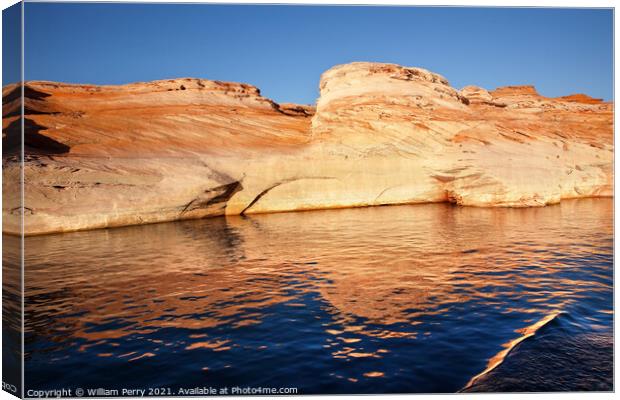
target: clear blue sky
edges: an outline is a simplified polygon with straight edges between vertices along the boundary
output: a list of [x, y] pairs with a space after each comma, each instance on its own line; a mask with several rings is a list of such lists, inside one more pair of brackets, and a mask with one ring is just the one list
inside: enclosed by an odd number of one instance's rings
[[247, 6], [124, 4], [56, 4], [26, 3], [26, 33], [26, 80], [47, 80], [82, 83], [113, 84], [178, 77], [191, 77], [251, 83], [259, 87], [266, 96], [281, 102], [313, 103], [317, 97], [320, 73], [335, 65], [355, 61], [376, 61], [423, 67], [443, 75], [457, 88], [470, 84], [491, 88], [513, 84], [534, 84], [544, 96], [557, 96], [580, 92], [610, 100], [613, 95], [613, 12], [609, 9], [548, 9], [295, 6]]

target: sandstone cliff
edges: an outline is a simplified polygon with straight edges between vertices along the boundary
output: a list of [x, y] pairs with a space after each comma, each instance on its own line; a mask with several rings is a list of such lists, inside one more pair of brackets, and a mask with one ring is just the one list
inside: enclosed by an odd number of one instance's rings
[[[217, 215], [445, 201], [474, 206], [540, 206], [559, 202], [563, 198], [613, 195], [613, 105], [581, 94], [547, 99], [530, 86], [505, 87], [490, 91], [472, 85], [456, 91], [444, 77], [422, 69], [375, 63], [355, 63], [333, 67], [322, 75], [317, 107], [276, 103], [262, 96], [256, 86], [196, 79], [179, 79], [115, 86], [76, 85], [50, 82], [28, 82], [25, 87], [25, 234], [45, 233], [205, 217]], [[19, 209], [12, 206], [20, 195], [10, 187], [20, 173], [15, 157], [19, 143], [19, 85], [3, 88], [4, 231], [17, 233]]]

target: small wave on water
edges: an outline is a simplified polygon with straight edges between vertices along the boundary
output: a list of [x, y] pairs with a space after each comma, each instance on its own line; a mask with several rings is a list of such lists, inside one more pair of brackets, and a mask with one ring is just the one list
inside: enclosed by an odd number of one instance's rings
[[548, 315], [531, 325], [521, 330], [521, 336], [505, 344], [505, 348], [489, 360], [487, 367], [484, 371], [472, 378], [459, 392], [529, 392], [552, 391], [613, 391], [613, 332], [592, 332], [576, 334], [569, 327], [574, 324], [570, 315], [563, 312], [556, 312]]
[[486, 369], [479, 374], [470, 379], [470, 380], [462, 390], [465, 391], [473, 386], [482, 378], [487, 375], [501, 364], [515, 347], [527, 339], [535, 335], [537, 331], [558, 317], [562, 313], [559, 311], [550, 314], [541, 319], [534, 324], [521, 330], [522, 336], [519, 337], [503, 345], [504, 349], [491, 358], [488, 363]]
[[521, 330], [522, 336], [519, 337], [503, 345], [504, 349], [491, 358], [488, 363], [486, 369], [469, 380], [469, 381], [461, 391], [466, 391], [473, 386], [480, 380], [486, 376], [504, 362], [504, 361], [509, 355], [512, 350], [522, 342], [535, 335], [537, 331], [545, 326], [558, 317], [562, 313], [558, 311], [550, 314], [541, 319], [534, 324]]

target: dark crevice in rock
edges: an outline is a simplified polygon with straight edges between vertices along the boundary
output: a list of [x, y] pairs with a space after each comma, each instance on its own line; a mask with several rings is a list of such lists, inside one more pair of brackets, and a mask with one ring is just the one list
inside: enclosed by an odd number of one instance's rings
[[245, 215], [245, 212], [249, 209], [261, 198], [270, 191], [276, 187], [280, 186], [281, 185], [286, 182], [280, 182], [264, 190], [257, 195], [248, 206], [244, 208], [240, 215]]
[[21, 214], [22, 212], [25, 214], [34, 214], [34, 212], [32, 208], [26, 207], [15, 207], [10, 210], [10, 214]]
[[205, 209], [217, 204], [226, 204], [234, 194], [243, 189], [243, 187], [240, 181], [234, 181], [234, 182], [206, 190], [197, 197], [185, 205], [181, 212], [181, 216], [185, 213], [199, 209]]
[[338, 179], [333, 177], [310, 177], [306, 178], [302, 177], [303, 178], [292, 178], [284, 180], [273, 185], [269, 187], [261, 192], [241, 211], [240, 215], [245, 215], [245, 213], [265, 195], [270, 191], [277, 187], [287, 183], [305, 179]]

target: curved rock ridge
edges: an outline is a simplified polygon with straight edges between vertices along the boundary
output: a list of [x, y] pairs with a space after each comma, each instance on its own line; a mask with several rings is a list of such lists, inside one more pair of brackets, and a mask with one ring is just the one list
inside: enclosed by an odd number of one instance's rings
[[[544, 206], [568, 198], [613, 195], [613, 105], [580, 94], [551, 99], [538, 94], [533, 86], [511, 86], [492, 90], [471, 86], [456, 91], [443, 76], [422, 69], [382, 63], [358, 62], [334, 67], [320, 77], [320, 96], [315, 106], [277, 103], [262, 96], [256, 86], [188, 78], [111, 86], [81, 85], [36, 81], [25, 84], [25, 234], [38, 234], [148, 223], [222, 215], [432, 202], [450, 202], [464, 206], [507, 207]], [[3, 87], [4, 232], [19, 233], [18, 193], [9, 186], [20, 174], [14, 155], [19, 143], [19, 86]]]

